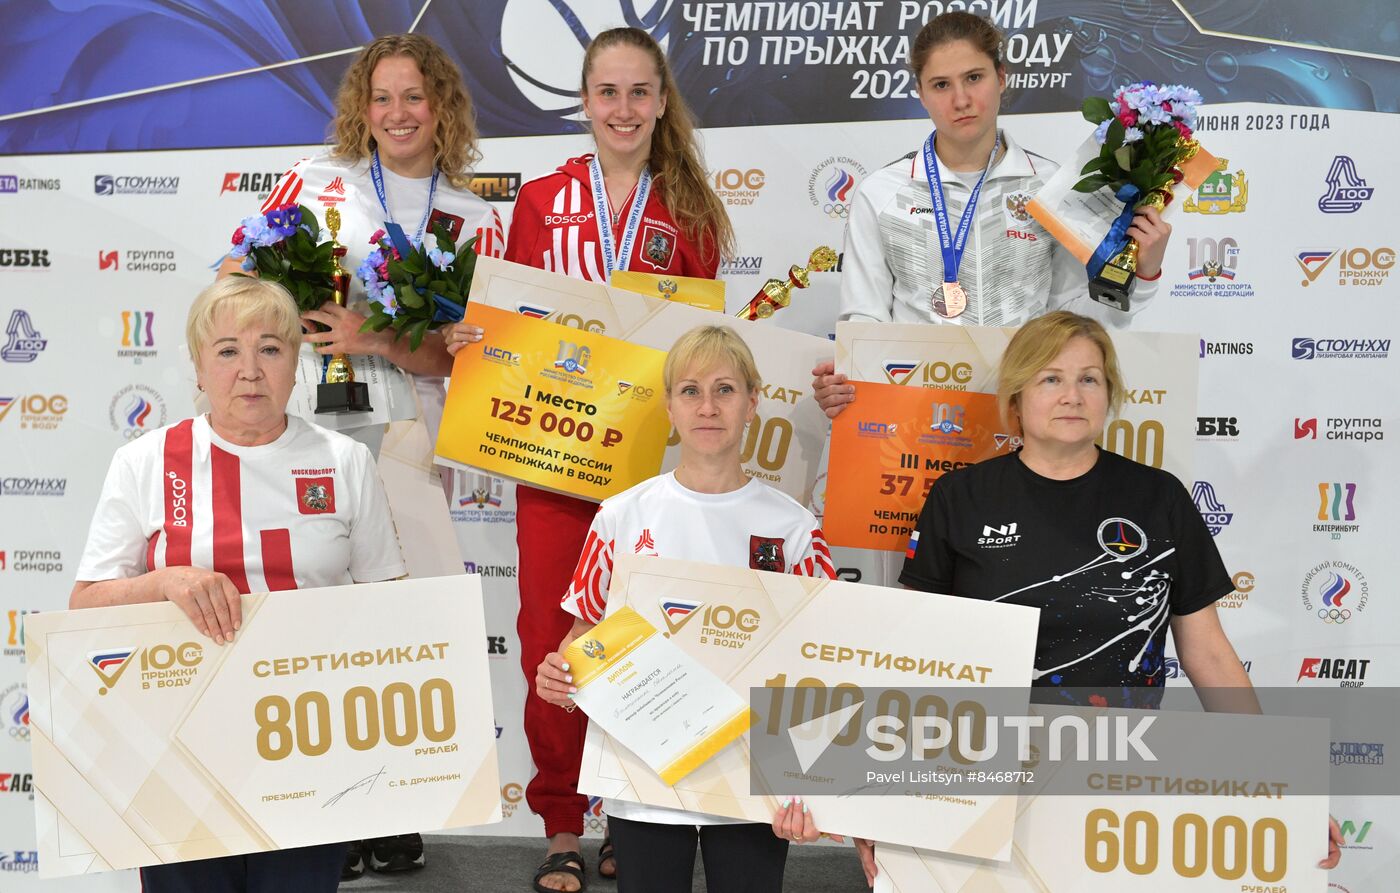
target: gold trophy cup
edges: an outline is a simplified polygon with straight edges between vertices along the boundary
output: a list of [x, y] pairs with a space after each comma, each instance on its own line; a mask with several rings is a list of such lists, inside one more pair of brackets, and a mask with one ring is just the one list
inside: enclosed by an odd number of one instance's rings
[[[1090, 296], [1095, 300], [1126, 312], [1130, 305], [1130, 296], [1136, 284], [1139, 246], [1136, 240], [1129, 236], [1123, 248], [1107, 261], [1098, 275], [1089, 281]], [[1169, 188], [1152, 191], [1137, 201], [1136, 208], [1151, 206], [1161, 213], [1172, 198]], [[1172, 166], [1181, 164], [1195, 156], [1199, 150], [1199, 143], [1193, 139], [1179, 141], [1177, 157]], [[1178, 170], [1177, 182], [1181, 179]]]
[[[333, 356], [325, 368], [324, 381], [318, 384], [316, 413], [367, 412], [372, 410], [369, 400], [367, 383], [355, 381], [353, 367], [347, 355], [342, 352]], [[346, 254], [346, 249], [337, 242], [341, 219], [337, 208], [331, 207], [325, 211], [325, 221], [333, 242], [333, 301], [337, 306], [346, 307], [351, 276], [340, 266], [340, 258]]]
[[736, 316], [751, 320], [770, 318], [777, 310], [790, 306], [792, 289], [809, 287], [809, 272], [824, 272], [833, 270], [838, 260], [838, 254], [829, 246], [821, 246], [812, 251], [806, 268], [794, 265], [790, 268], [787, 281], [774, 278], [767, 280], [755, 296]]

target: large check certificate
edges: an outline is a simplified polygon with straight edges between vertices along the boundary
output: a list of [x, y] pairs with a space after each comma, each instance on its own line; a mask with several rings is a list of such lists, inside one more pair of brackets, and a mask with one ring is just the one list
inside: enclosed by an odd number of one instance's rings
[[[1112, 334], [1124, 380], [1125, 398], [1120, 415], [1108, 421], [1102, 440], [1103, 448], [1147, 465], [1166, 470], [1185, 482], [1193, 481], [1193, 453], [1197, 420], [1198, 339], [1189, 335], [1119, 331]], [[911, 324], [839, 322], [836, 327], [836, 370], [855, 380], [959, 391], [995, 393], [997, 365], [1016, 328]], [[999, 453], [1019, 446], [1020, 439], [1006, 428], [994, 432], [994, 446]]]
[[[787, 494], [805, 506], [810, 504], [828, 430], [827, 418], [810, 394], [811, 370], [818, 361], [831, 359], [829, 340], [732, 317], [602, 284], [576, 279], [493, 258], [480, 257], [474, 272], [469, 301], [566, 325], [667, 352], [682, 334], [701, 325], [725, 325], [735, 330], [751, 348], [763, 383], [757, 413], [740, 448], [744, 471]], [[673, 436], [663, 459], [661, 471], [672, 470], [679, 461], [679, 439]]]
[[38, 614], [26, 619], [33, 756], [41, 876], [52, 877], [500, 821], [499, 786], [479, 577], [456, 576], [244, 596], [242, 627], [233, 644], [220, 647], [199, 635], [175, 604], [166, 603]]
[[[1242, 891], [1320, 893], [1327, 888], [1326, 872], [1315, 865], [1326, 856], [1328, 722], [1324, 719], [1213, 714], [1175, 717], [1175, 738], [1193, 737], [1211, 766], [1203, 773], [1198, 753], [1189, 771], [1178, 772], [1169, 753], [1151, 774], [1116, 773], [1111, 764], [1067, 763], [1049, 783], [1057, 789], [1099, 790], [1101, 795], [1022, 794], [1011, 862], [998, 864], [878, 843], [876, 893], [1119, 893], [1124, 890], [1149, 890], [1155, 893], [1238, 893]], [[1277, 768], [1287, 765], [1285, 785]], [[1200, 791], [1195, 797], [1177, 792]]]
[[464, 321], [481, 326], [488, 334], [482, 342], [465, 345], [456, 356], [435, 454], [451, 462], [597, 502], [658, 474], [669, 426], [664, 403], [662, 372], [665, 352], [482, 305], [469, 304]]
[[917, 388], [856, 380], [857, 403], [833, 421], [823, 529], [830, 545], [905, 552], [933, 484], [945, 472], [981, 461], [997, 454], [996, 432], [1001, 431], [995, 395]]
[[[617, 558], [608, 595], [608, 616], [628, 606], [748, 700], [751, 688], [802, 686], [966, 686], [972, 699], [980, 687], [1029, 687], [1039, 609], [851, 583], [625, 554]], [[911, 794], [842, 796], [852, 791], [843, 780], [828, 779], [830, 794], [802, 795], [821, 830], [994, 859], [1008, 859], [1016, 796], [927, 797]], [[771, 821], [781, 796], [753, 794], [748, 736], [725, 749], [672, 786], [595, 726], [589, 725], [578, 790], [604, 797], [766, 823]], [[917, 674], [913, 669], [935, 655], [941, 668], [978, 668], [979, 684]], [[771, 779], [766, 787], [781, 792], [782, 779]], [[824, 783], [811, 775], [805, 784]]]

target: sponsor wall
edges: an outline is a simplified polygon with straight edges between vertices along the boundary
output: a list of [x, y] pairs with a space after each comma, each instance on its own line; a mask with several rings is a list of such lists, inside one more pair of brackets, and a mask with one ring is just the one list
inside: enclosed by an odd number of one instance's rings
[[[1023, 145], [1051, 158], [1067, 156], [1089, 129], [1073, 110], [1085, 93], [1107, 90], [1135, 72], [1192, 84], [1208, 96], [1199, 135], [1223, 168], [1170, 216], [1174, 231], [1158, 296], [1132, 323], [1142, 330], [1191, 333], [1200, 340], [1200, 392], [1176, 394], [1149, 381], [1129, 382], [1135, 402], [1195, 404], [1195, 480], [1185, 482], [1234, 575], [1235, 591], [1220, 603], [1222, 621], [1256, 685], [1327, 687], [1400, 683], [1400, 564], [1390, 543], [1400, 515], [1393, 440], [1400, 425], [1396, 236], [1387, 211], [1400, 184], [1385, 147], [1400, 141], [1395, 65], [1375, 35], [1298, 10], [1270, 13], [1335, 47], [1351, 46], [1366, 56], [1315, 52], [1198, 34], [1171, 5], [1143, 1], [1106, 16], [1095, 3], [969, 3], [1004, 16], [1015, 41], [1003, 126]], [[183, 318], [240, 218], [254, 212], [292, 161], [315, 150], [346, 55], [280, 69], [36, 115], [30, 108], [83, 99], [41, 65], [39, 85], [0, 91], [0, 227], [0, 741], [0, 890], [36, 888], [22, 635], [26, 613], [64, 608], [111, 451], [141, 434], [192, 414], [193, 375], [184, 351]], [[431, 5], [419, 28], [457, 49], [478, 102], [486, 142], [475, 188], [507, 217], [518, 185], [590, 146], [573, 121], [579, 36], [632, 19], [665, 39], [683, 87], [703, 120], [707, 165], [740, 234], [740, 255], [724, 265], [730, 312], [821, 243], [840, 248], [847, 205], [863, 177], [918, 147], [928, 128], [900, 78], [899, 39], [939, 3], [720, 3], [590, 4], [571, 29], [544, 0]], [[518, 663], [514, 485], [482, 475], [454, 474], [449, 502], [465, 570], [483, 575], [506, 822], [487, 833], [540, 834], [522, 793], [532, 771], [519, 720], [527, 686]], [[1333, 803], [1349, 844], [1334, 882], [1351, 893], [1389, 889], [1400, 837], [1389, 800], [1355, 797]], [[840, 273], [819, 275], [774, 322], [822, 335], [832, 333]], [[285, 31], [258, 63], [336, 50], [292, 7]], [[1334, 741], [1331, 760], [1353, 772], [1384, 772], [1396, 741]], [[230, 97], [273, 110], [259, 127], [208, 118], [209, 102]], [[411, 25], [383, 11], [343, 23], [349, 45]], [[873, 555], [841, 552], [842, 578], [877, 582], [889, 571]], [[1161, 447], [1149, 426], [1120, 432], [1120, 448], [1149, 463]], [[126, 67], [115, 49], [55, 63], [109, 75]], [[134, 877], [117, 875], [70, 882], [73, 890], [135, 889]], [[462, 53], [467, 25], [496, 39], [497, 55]], [[145, 11], [146, 40], [174, 40], [176, 22]], [[819, 16], [811, 38], [764, 16], [771, 5], [775, 16]], [[170, 80], [200, 76], [186, 47], [172, 53]], [[152, 86], [134, 71], [91, 97]], [[1023, 210], [1007, 206], [1007, 239], [1028, 236]], [[224, 50], [212, 72], [250, 67]], [[1265, 24], [1244, 20], [1206, 24], [1224, 33]], [[1153, 51], [1166, 45], [1191, 61], [1172, 66]], [[1285, 71], [1280, 58], [1308, 61], [1307, 78]], [[589, 833], [602, 831], [600, 804], [589, 803]], [[1163, 672], [1185, 685], [1174, 657]]]

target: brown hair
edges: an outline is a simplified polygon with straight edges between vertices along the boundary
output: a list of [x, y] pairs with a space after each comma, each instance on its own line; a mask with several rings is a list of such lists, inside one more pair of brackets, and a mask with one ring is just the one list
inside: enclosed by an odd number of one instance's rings
[[435, 164], [456, 188], [466, 188], [471, 180], [470, 168], [481, 156], [477, 146], [478, 136], [472, 100], [464, 85], [460, 70], [437, 44], [427, 37], [416, 34], [398, 34], [380, 37], [364, 48], [345, 73], [338, 90], [336, 101], [337, 114], [330, 127], [333, 143], [332, 156], [354, 163], [368, 157], [375, 147], [366, 118], [370, 97], [372, 74], [379, 62], [388, 57], [402, 56], [412, 59], [422, 75], [429, 106], [437, 118], [434, 136]]
[[744, 383], [751, 394], [759, 390], [762, 384], [756, 362], [748, 345], [734, 330], [726, 326], [709, 325], [694, 328], [679, 337], [668, 352], [663, 368], [663, 381], [665, 392], [669, 397], [678, 376], [688, 372], [705, 373], [727, 362]]
[[647, 32], [637, 28], [621, 27], [601, 32], [590, 42], [584, 57], [581, 79], [581, 95], [586, 95], [589, 72], [598, 53], [615, 46], [631, 46], [648, 53], [656, 66], [665, 100], [665, 113], [657, 122], [652, 138], [649, 162], [661, 198], [688, 241], [699, 246], [701, 258], [709, 262], [717, 249], [721, 257], [733, 257], [736, 245], [734, 231], [724, 206], [710, 186], [696, 138], [694, 118], [677, 88], [665, 56], [656, 42]]
[[965, 39], [992, 60], [994, 69], [1000, 71], [1005, 67], [1001, 51], [1003, 34], [989, 19], [962, 11], [953, 11], [940, 14], [927, 22], [916, 35], [910, 50], [909, 63], [916, 82], [921, 78], [923, 68], [929, 54], [936, 48], [945, 44]]
[[1103, 326], [1097, 320], [1065, 310], [1059, 310], [1034, 319], [1021, 326], [1004, 351], [998, 369], [997, 400], [1002, 421], [1019, 429], [1018, 420], [1012, 417], [1013, 410], [1019, 411], [1019, 398], [1026, 385], [1060, 353], [1073, 337], [1086, 337], [1099, 348], [1103, 357], [1103, 370], [1110, 414], [1117, 415], [1124, 398], [1123, 380], [1113, 343]]

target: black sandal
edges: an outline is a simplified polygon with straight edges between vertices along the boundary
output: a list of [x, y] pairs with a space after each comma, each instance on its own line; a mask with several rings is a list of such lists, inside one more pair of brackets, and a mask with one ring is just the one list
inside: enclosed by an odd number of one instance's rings
[[586, 888], [585, 863], [581, 854], [575, 850], [550, 854], [537, 868], [533, 880], [534, 890], [538, 893], [562, 893], [540, 885], [540, 880], [546, 875], [553, 873], [562, 873], [572, 877], [579, 882], [578, 893], [582, 893]]
[[[617, 878], [616, 858], [614, 854], [614, 848], [611, 842], [610, 836], [606, 836], [599, 847], [597, 859], [598, 872], [601, 878], [612, 880]], [[613, 864], [613, 870], [611, 874], [604, 873], [602, 866], [606, 860], [612, 860]]]

